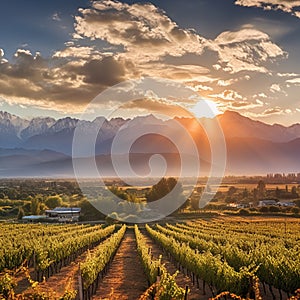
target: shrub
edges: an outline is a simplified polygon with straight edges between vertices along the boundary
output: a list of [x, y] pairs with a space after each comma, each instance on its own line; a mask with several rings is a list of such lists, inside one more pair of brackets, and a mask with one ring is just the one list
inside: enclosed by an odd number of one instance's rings
[[275, 206], [270, 206], [269, 208], [269, 212], [276, 213], [281, 211], [279, 207]]
[[254, 207], [250, 207], [249, 210], [249, 211], [253, 212], [257, 212], [258, 210], [258, 209]]
[[240, 209], [239, 211], [239, 215], [246, 216], [250, 214], [249, 210], [245, 209]]
[[261, 213], [265, 213], [269, 212], [269, 207], [265, 206], [261, 207], [260, 206], [259, 210]]

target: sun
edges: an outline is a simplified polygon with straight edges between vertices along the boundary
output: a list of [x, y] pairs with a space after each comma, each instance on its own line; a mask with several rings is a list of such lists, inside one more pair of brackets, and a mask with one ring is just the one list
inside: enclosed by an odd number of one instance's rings
[[191, 108], [191, 112], [198, 118], [204, 117], [209, 118], [213, 118], [219, 114], [221, 113], [218, 108], [217, 104], [210, 100], [202, 99], [196, 103], [196, 105]]

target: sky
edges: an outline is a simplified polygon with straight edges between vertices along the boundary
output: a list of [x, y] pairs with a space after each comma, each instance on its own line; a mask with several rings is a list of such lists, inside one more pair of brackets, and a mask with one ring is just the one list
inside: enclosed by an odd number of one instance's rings
[[[277, 123], [288, 126], [300, 121], [300, 0], [210, 0], [116, 1], [50, 0], [40, 1], [2, 0], [0, 14], [0, 109], [23, 117], [48, 116], [56, 117], [69, 116], [79, 116], [90, 102], [100, 93], [121, 82], [147, 77], [158, 77], [177, 82], [186, 86], [199, 96], [193, 100], [175, 99], [142, 99], [130, 106], [132, 110], [149, 112], [179, 105], [198, 113], [201, 108], [201, 100], [207, 101], [215, 111], [233, 110], [251, 118], [272, 124]], [[103, 106], [103, 115], [119, 104], [110, 98]]]

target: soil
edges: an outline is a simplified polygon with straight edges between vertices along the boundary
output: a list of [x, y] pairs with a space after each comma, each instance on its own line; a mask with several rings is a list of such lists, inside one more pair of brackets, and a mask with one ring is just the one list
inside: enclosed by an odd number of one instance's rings
[[97, 292], [92, 299], [95, 300], [113, 299], [128, 300], [132, 300], [139, 299], [140, 295], [148, 288], [147, 280], [140, 260], [137, 251], [135, 236], [133, 229], [128, 228], [117, 252], [106, 274], [100, 283]]
[[[79, 264], [85, 260], [88, 252], [86, 251], [81, 255], [76, 258], [74, 262], [73, 262], [67, 266], [61, 268], [60, 272], [53, 275], [45, 281], [41, 283], [39, 283], [35, 290], [39, 293], [44, 293], [47, 295], [51, 296], [52, 299], [56, 299], [64, 295], [65, 291], [71, 291], [78, 290]], [[16, 292], [19, 293], [30, 294], [36, 292], [30, 285], [27, 279], [23, 276], [18, 283]], [[33, 269], [30, 273], [33, 279]]]

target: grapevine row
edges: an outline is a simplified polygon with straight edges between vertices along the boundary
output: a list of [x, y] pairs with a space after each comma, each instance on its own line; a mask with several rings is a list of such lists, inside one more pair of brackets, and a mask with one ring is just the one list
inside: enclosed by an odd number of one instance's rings
[[185, 290], [177, 285], [175, 280], [177, 272], [173, 275], [169, 274], [166, 268], [161, 262], [161, 257], [156, 260], [152, 258], [151, 250], [149, 248], [146, 242], [137, 225], [135, 225], [135, 233], [137, 245], [137, 250], [142, 261], [144, 269], [150, 284], [153, 285], [156, 281], [156, 296], [159, 296], [159, 299], [165, 299], [182, 300], [185, 294]]
[[199, 278], [200, 278], [211, 287], [215, 287], [219, 293], [220, 292], [229, 290], [239, 295], [245, 296], [250, 292], [252, 287], [249, 284], [253, 275], [244, 269], [239, 272], [235, 271], [226, 261], [222, 261], [220, 256], [213, 256], [210, 252], [200, 253], [190, 248], [188, 244], [178, 242], [173, 237], [169, 237], [162, 233], [152, 229], [150, 226], [146, 225], [146, 229], [152, 238], [156, 240], [160, 244], [183, 266], [195, 274]]
[[118, 231], [104, 241], [98, 246], [93, 250], [93, 253], [89, 253], [86, 259], [80, 266], [80, 272], [82, 281], [81, 290], [84, 299], [89, 299], [96, 290], [98, 285], [101, 273], [112, 259], [120, 244], [126, 231], [126, 225], [123, 225]]

